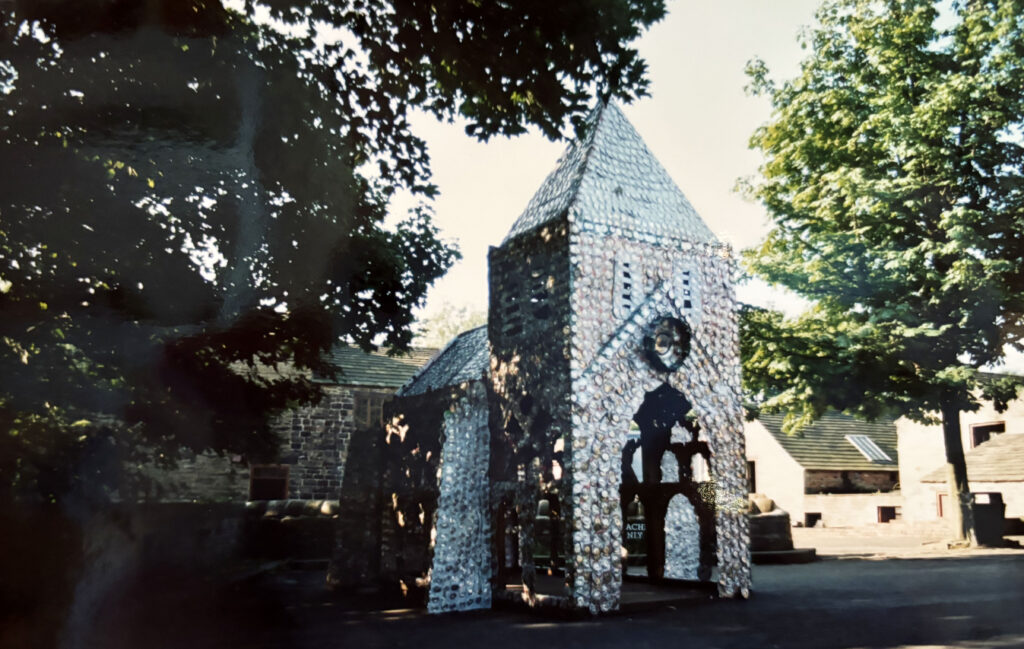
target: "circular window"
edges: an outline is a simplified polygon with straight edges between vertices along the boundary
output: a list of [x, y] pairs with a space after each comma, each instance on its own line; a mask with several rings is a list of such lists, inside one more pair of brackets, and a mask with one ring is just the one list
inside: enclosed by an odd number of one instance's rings
[[649, 325], [645, 331], [643, 343], [644, 352], [647, 360], [656, 370], [666, 372], [675, 370], [679, 368], [689, 353], [690, 349], [691, 332], [689, 326], [683, 321], [677, 318], [668, 316], [663, 316], [658, 318]]

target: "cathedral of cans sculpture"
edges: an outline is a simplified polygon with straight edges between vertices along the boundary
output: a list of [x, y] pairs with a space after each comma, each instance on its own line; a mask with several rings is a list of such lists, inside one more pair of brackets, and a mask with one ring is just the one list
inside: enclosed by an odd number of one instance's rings
[[458, 336], [400, 390], [388, 409], [379, 486], [381, 511], [374, 577], [420, 594], [431, 613], [486, 608], [499, 598], [600, 614], [620, 607], [624, 574], [663, 583], [713, 582], [720, 597], [747, 596], [750, 588], [750, 560], [736, 304], [733, 284], [736, 268], [729, 248], [718, 241], [618, 108], [611, 102], [598, 107], [501, 243], [489, 251], [489, 324]]

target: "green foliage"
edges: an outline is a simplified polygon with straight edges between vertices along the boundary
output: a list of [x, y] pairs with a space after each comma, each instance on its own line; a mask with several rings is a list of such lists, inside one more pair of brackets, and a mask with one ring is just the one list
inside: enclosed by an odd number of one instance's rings
[[426, 347], [441, 348], [459, 334], [485, 324], [487, 320], [487, 312], [481, 309], [472, 309], [464, 305], [459, 307], [445, 301], [438, 311], [424, 320], [421, 328], [414, 339], [414, 344]]
[[[761, 246], [745, 255], [748, 270], [773, 284], [788, 287], [816, 305], [796, 319], [750, 310], [744, 324], [745, 381], [765, 409], [788, 412], [787, 428], [793, 431], [832, 407], [870, 418], [885, 414], [929, 420], [936, 412], [977, 409], [978, 368], [1001, 360], [1005, 346], [1024, 347], [1024, 28], [1024, 4], [1018, 0], [984, 0], [954, 3], [952, 16], [940, 17], [937, 3], [926, 0], [832, 0], [818, 10], [819, 25], [806, 36], [807, 55], [797, 79], [773, 84], [762, 62], [751, 62], [751, 90], [770, 98], [774, 116], [752, 136], [751, 146], [765, 155], [760, 178], [750, 190], [767, 207], [775, 226]], [[1009, 381], [1001, 403], [1022, 381]]]
[[[410, 131], [409, 112], [421, 108], [447, 120], [461, 114], [477, 137], [517, 133], [536, 123], [552, 138], [583, 118], [593, 89], [627, 99], [645, 91], [644, 64], [626, 43], [665, 12], [660, 0], [551, 3], [239, 1], [237, 11], [210, 0], [18, 1], [0, 15], [0, 307], [0, 491], [51, 500], [103, 494], [124, 484], [141, 462], [173, 462], [181, 449], [269, 456], [277, 447], [266, 418], [286, 407], [318, 397], [310, 372], [328, 372], [321, 359], [331, 344], [409, 346], [414, 308], [459, 254], [433, 227], [429, 201], [435, 193], [425, 143]], [[403, 219], [388, 218], [389, 199], [407, 189], [424, 202]]]

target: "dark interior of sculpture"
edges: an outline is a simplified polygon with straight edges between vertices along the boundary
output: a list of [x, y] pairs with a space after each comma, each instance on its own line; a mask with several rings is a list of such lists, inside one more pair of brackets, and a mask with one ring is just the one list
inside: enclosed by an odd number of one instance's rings
[[[667, 578], [708, 581], [716, 554], [713, 483], [709, 476], [710, 452], [707, 441], [703, 439], [690, 402], [682, 393], [666, 384], [647, 393], [633, 420], [639, 429], [639, 435], [628, 436], [622, 452], [622, 483], [620, 489], [627, 552], [635, 555], [626, 557], [627, 566], [639, 563], [635, 554], [641, 552], [646, 575], [653, 580]], [[635, 457], [639, 450], [641, 455], [641, 475], [635, 475]], [[627, 568], [627, 575], [639, 572]]]
[[437, 475], [440, 448], [441, 414], [436, 407], [432, 408], [425, 404], [421, 408], [393, 414], [395, 420], [388, 423], [382, 451], [384, 458], [384, 472], [381, 478], [383, 507], [381, 519], [382, 535], [387, 541], [390, 551], [382, 556], [381, 565], [382, 574], [390, 583], [399, 584], [403, 592], [417, 591], [422, 588], [423, 581], [430, 569], [430, 537], [438, 502]]
[[525, 432], [514, 416], [504, 428], [509, 435], [506, 441], [519, 440], [518, 444], [493, 445], [491, 459], [491, 476], [502, 476], [491, 489], [494, 496], [494, 551], [497, 567], [496, 582], [502, 584], [522, 585], [536, 592], [536, 574], [552, 576], [563, 574], [567, 536], [560, 500], [562, 481], [563, 443], [561, 438], [552, 439], [552, 418], [528, 395], [519, 401], [519, 409], [529, 423]]

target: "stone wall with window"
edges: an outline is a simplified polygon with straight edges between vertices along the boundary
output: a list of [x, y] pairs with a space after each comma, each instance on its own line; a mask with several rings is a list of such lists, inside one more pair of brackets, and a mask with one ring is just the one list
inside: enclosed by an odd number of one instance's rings
[[[944, 483], [940, 485], [922, 482], [925, 476], [945, 465], [945, 450], [941, 426], [920, 424], [904, 419], [896, 421], [899, 435], [900, 473], [900, 487], [905, 499], [904, 518], [915, 521], [939, 521], [938, 493], [946, 489]], [[1024, 397], [1011, 402], [1007, 411], [998, 412], [990, 402], [982, 402], [977, 412], [963, 412], [960, 416], [962, 443], [965, 453], [969, 453], [975, 447], [1001, 434], [1024, 434]], [[971, 487], [972, 491], [992, 490], [1007, 493], [1009, 502], [1018, 499], [1020, 516], [1024, 516], [1024, 487], [1015, 497], [1013, 484], [1003, 482], [996, 490], [972, 480]], [[1011, 516], [1012, 509], [1008, 506], [1006, 516]]]
[[393, 388], [327, 386], [324, 398], [317, 405], [293, 410], [281, 417], [275, 425], [283, 441], [280, 463], [289, 466], [287, 494], [282, 498], [303, 499], [336, 499], [343, 480], [344, 464], [350, 441], [355, 430], [367, 428], [382, 428], [382, 407], [394, 393]]
[[793, 521], [826, 527], [858, 527], [890, 522], [903, 519], [902, 511], [903, 499], [899, 491], [877, 493], [860, 493], [809, 495], [804, 500], [805, 512], [802, 519]]
[[898, 483], [898, 471], [841, 471], [807, 470], [805, 474], [805, 494], [844, 494], [886, 492], [892, 491]]
[[375, 428], [382, 431], [382, 413], [384, 404], [392, 398], [395, 388], [326, 385], [324, 398], [316, 405], [293, 409], [278, 417], [271, 425], [282, 441], [279, 457], [269, 462], [253, 463], [242, 457], [201, 454], [181, 462], [176, 469], [169, 471], [153, 471], [154, 485], [149, 497], [166, 502], [241, 502], [252, 499], [265, 500], [300, 499], [337, 499], [341, 488], [346, 457], [353, 434], [358, 429]]

